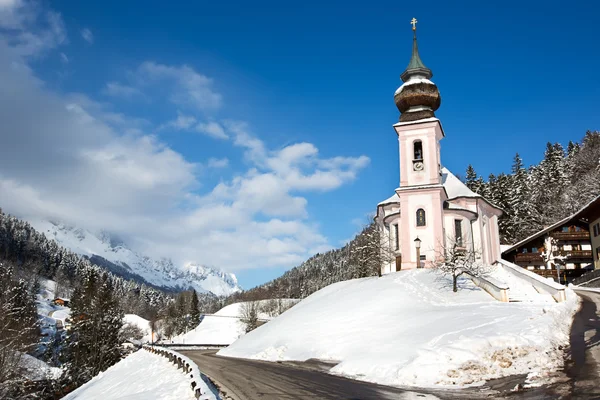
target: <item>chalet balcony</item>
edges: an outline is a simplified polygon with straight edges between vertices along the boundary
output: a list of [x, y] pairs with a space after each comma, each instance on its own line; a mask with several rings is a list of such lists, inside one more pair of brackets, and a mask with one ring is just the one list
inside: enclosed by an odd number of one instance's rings
[[543, 265], [543, 259], [541, 254], [537, 253], [520, 253], [516, 254], [515, 259], [516, 263], [542, 263]]
[[590, 235], [588, 231], [578, 231], [576, 232], [556, 232], [552, 233], [552, 237], [555, 239], [568, 241], [569, 240], [588, 240], [590, 239]]
[[591, 259], [592, 257], [592, 250], [561, 250], [553, 252], [554, 256], [566, 256], [570, 259], [571, 258], [580, 258]]

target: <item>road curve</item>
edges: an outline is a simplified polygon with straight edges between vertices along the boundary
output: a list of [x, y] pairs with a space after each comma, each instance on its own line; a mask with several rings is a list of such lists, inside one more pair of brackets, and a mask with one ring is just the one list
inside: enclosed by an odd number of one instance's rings
[[317, 370], [285, 364], [215, 356], [216, 350], [188, 351], [180, 349], [180, 352], [193, 360], [201, 370], [218, 384], [228, 397], [237, 400], [258, 400], [317, 399], [381, 400], [390, 399], [444, 399], [467, 398], [473, 399], [474, 392], [464, 391], [459, 392], [445, 391], [433, 391], [407, 390], [358, 381], [328, 374]]

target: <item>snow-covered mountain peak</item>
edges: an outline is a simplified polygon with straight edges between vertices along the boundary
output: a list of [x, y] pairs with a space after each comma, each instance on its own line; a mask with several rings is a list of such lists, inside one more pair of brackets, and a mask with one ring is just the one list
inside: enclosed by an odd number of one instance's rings
[[95, 233], [81, 228], [68, 225], [61, 222], [27, 218], [29, 222], [35, 229], [72, 251], [89, 258], [94, 262], [107, 268], [118, 274], [137, 276], [149, 283], [172, 290], [186, 290], [192, 287], [199, 292], [211, 292], [216, 295], [227, 295], [241, 290], [234, 274], [194, 263], [176, 266], [170, 258], [161, 258], [155, 259], [137, 252], [129, 248], [123, 240], [105, 230]]

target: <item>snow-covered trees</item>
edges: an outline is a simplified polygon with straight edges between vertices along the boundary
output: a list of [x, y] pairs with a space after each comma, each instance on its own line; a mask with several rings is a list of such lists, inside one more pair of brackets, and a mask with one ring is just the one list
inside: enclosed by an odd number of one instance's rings
[[358, 268], [355, 268], [356, 278], [375, 275], [381, 276], [381, 269], [383, 264], [393, 262], [395, 258], [392, 249], [389, 245], [390, 239], [380, 227], [376, 223], [372, 222], [364, 228], [362, 232], [349, 244], [350, 252], [350, 263]]
[[258, 327], [258, 316], [260, 307], [260, 303], [257, 301], [249, 301], [242, 304], [240, 309], [241, 315], [241, 320], [245, 325], [245, 329], [246, 333], [252, 331]]
[[75, 385], [79, 385], [87, 381], [100, 372], [105, 370], [119, 360], [121, 356], [121, 348], [120, 333], [123, 323], [123, 314], [116, 296], [109, 276], [105, 273], [100, 276], [95, 272], [91, 271], [85, 278], [83, 284], [75, 290], [71, 303], [71, 317], [73, 324], [67, 340], [68, 346], [66, 355], [68, 360], [67, 364], [69, 378]]
[[23, 279], [15, 279], [14, 270], [5, 263], [0, 263], [0, 398], [11, 398], [14, 393], [19, 390], [19, 384], [21, 379], [18, 374], [21, 355], [28, 352], [32, 351], [39, 338], [39, 333], [34, 295]]
[[466, 172], [466, 184], [475, 192], [482, 195], [505, 211], [504, 215], [499, 221], [501, 241], [506, 244], [514, 243], [551, 224], [573, 213], [600, 194], [600, 132], [587, 131], [581, 143], [570, 142], [567, 147], [567, 151], [558, 143], [547, 143], [542, 161], [538, 164], [526, 169], [520, 156], [516, 154], [510, 174], [490, 175], [486, 183], [477, 175], [473, 167], [469, 165]]

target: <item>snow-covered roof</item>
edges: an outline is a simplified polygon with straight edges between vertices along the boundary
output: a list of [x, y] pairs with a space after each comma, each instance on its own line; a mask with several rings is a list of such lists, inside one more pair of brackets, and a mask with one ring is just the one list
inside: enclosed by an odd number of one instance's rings
[[483, 197], [472, 191], [461, 181], [446, 168], [442, 166], [442, 184], [447, 192], [448, 199], [452, 199], [460, 197], [474, 197], [478, 198]]
[[[398, 122], [393, 125], [394, 127], [421, 123], [427, 122], [431, 122], [438, 121], [439, 123], [439, 119], [435, 117], [428, 117], [430, 118], [425, 118], [417, 120], [411, 121], [402, 122]], [[441, 121], [440, 124], [441, 126]]]
[[395, 91], [394, 95], [401, 93], [404, 88], [410, 85], [421, 83], [428, 83], [434, 85], [434, 83], [428, 79], [424, 78], [411, 77], [408, 81], [404, 83]]
[[378, 202], [378, 206], [395, 203], [399, 203], [400, 201], [399, 197], [396, 192], [394, 195], [393, 195], [387, 199], [379, 203]]

